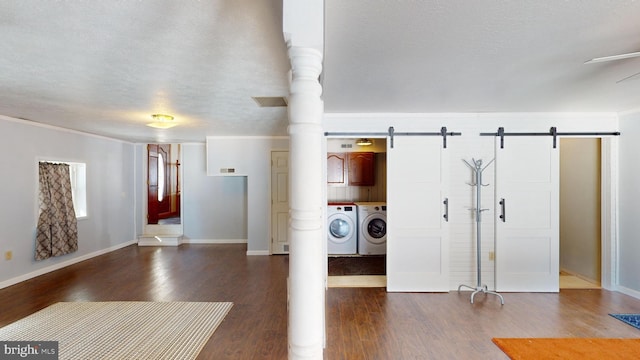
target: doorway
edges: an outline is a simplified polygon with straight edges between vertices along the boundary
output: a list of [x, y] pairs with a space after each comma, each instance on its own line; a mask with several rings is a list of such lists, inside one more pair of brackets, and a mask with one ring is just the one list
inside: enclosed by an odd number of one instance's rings
[[271, 254], [289, 254], [289, 248], [288, 233], [289, 215], [288, 178], [289, 176], [289, 151], [272, 151], [271, 156]]
[[153, 225], [181, 224], [180, 205], [180, 199], [181, 195], [180, 186], [180, 144], [147, 144], [147, 151], [147, 224]]
[[[326, 143], [327, 157], [326, 163], [327, 177], [327, 219], [326, 230], [328, 287], [386, 287], [386, 249], [360, 246], [365, 242], [369, 243], [373, 241], [360, 232], [383, 228], [386, 240], [387, 161], [387, 138], [328, 138]], [[376, 227], [374, 217], [379, 216], [384, 218], [384, 225]], [[354, 228], [351, 232], [350, 219], [355, 218]], [[369, 205], [369, 210], [364, 210], [360, 207]], [[374, 214], [377, 210], [381, 214]]]
[[600, 288], [602, 269], [602, 238], [601, 210], [602, 188], [602, 163], [601, 138], [561, 138], [560, 143], [560, 273], [560, 289], [577, 288]]
[[[160, 243], [164, 246], [176, 246], [180, 243], [183, 232], [182, 202], [183, 186], [182, 156], [180, 144], [146, 144], [141, 153], [143, 170], [141, 179], [143, 183], [142, 200], [142, 232], [137, 243], [141, 246], [155, 246]], [[159, 206], [164, 201], [163, 207]]]

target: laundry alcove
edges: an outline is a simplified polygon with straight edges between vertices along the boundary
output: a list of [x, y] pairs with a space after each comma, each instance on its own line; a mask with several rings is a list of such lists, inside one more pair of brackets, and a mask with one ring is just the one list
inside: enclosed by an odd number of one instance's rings
[[[616, 124], [609, 115], [574, 115], [556, 116], [549, 114], [410, 114], [372, 114], [368, 115], [332, 114], [325, 117], [325, 132], [384, 133], [392, 125], [396, 132], [426, 132], [443, 127], [460, 132], [461, 136], [448, 137], [446, 150], [439, 137], [394, 137], [394, 149], [389, 148], [387, 154], [388, 247], [387, 258], [387, 291], [455, 291], [459, 284], [475, 283], [476, 273], [474, 219], [471, 210], [475, 205], [470, 185], [472, 174], [462, 160], [471, 158], [496, 159], [495, 167], [486, 172], [485, 179], [491, 186], [483, 188], [482, 203], [489, 210], [483, 214], [482, 243], [482, 276], [489, 289], [504, 291], [558, 291], [558, 256], [539, 246], [524, 243], [518, 237], [547, 238], [547, 246], [557, 247], [557, 224], [551, 222], [558, 214], [548, 207], [557, 195], [557, 183], [550, 183], [534, 193], [541, 195], [534, 199], [521, 183], [513, 187], [517, 192], [506, 194], [501, 191], [508, 181], [540, 184], [545, 175], [548, 181], [558, 162], [552, 162], [553, 138], [547, 129], [553, 128], [590, 133], [596, 130], [603, 141], [603, 210], [603, 264], [614, 261], [610, 247], [616, 239], [611, 230], [613, 219], [609, 210], [614, 204], [615, 175], [610, 165], [616, 144]], [[511, 132], [547, 132], [545, 136], [496, 137], [480, 135], [503, 126]], [[506, 199], [507, 223], [500, 222], [502, 197]], [[547, 234], [534, 232], [534, 224], [547, 226]], [[510, 275], [523, 270], [530, 272], [530, 279]], [[603, 265], [603, 285], [612, 274]], [[519, 240], [519, 248], [502, 240], [508, 238]], [[569, 136], [556, 131], [556, 139]], [[501, 139], [506, 152], [499, 153]], [[531, 259], [532, 252], [537, 260], [524, 260], [524, 255]], [[542, 190], [550, 191], [543, 197]], [[348, 129], [343, 125], [351, 121]]]

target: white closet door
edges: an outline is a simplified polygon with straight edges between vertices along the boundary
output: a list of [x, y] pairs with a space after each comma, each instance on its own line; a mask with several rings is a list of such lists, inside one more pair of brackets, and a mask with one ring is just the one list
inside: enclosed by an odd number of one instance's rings
[[387, 290], [394, 292], [427, 292], [449, 291], [449, 243], [446, 223], [443, 217], [445, 210], [444, 201], [447, 195], [445, 189], [448, 179], [448, 165], [447, 150], [443, 148], [442, 137], [408, 136], [396, 136], [394, 140], [394, 147], [387, 150], [387, 270]]
[[499, 144], [500, 139], [496, 138], [496, 253], [496, 287], [497, 291], [530, 292], [559, 292], [559, 149], [552, 148], [552, 138], [545, 137], [510, 137], [506, 139], [504, 149], [500, 149]]
[[289, 196], [288, 192], [289, 188], [288, 184], [289, 166], [289, 151], [273, 151], [271, 154], [271, 250], [272, 254], [288, 254], [289, 243], [288, 238], [289, 214]]

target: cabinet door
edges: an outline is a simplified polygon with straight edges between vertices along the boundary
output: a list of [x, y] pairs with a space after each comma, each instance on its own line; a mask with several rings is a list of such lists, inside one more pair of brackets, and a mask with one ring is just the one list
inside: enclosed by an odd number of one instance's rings
[[449, 291], [449, 242], [448, 227], [443, 217], [445, 210], [443, 202], [447, 196], [448, 172], [448, 151], [442, 147], [442, 139], [438, 137], [396, 137], [394, 148], [389, 148], [387, 154], [388, 211], [387, 216], [387, 290], [412, 292]]
[[354, 186], [373, 186], [375, 183], [375, 154], [372, 152], [354, 152], [349, 154], [348, 164], [349, 168], [348, 177], [348, 184]]
[[550, 137], [523, 137], [511, 141], [502, 149], [496, 144], [496, 208], [498, 213], [496, 217], [496, 287], [498, 291], [559, 292], [559, 149], [553, 149]]
[[346, 184], [345, 174], [346, 166], [346, 162], [347, 158], [345, 153], [327, 153], [327, 182], [330, 184], [342, 184], [342, 185]]

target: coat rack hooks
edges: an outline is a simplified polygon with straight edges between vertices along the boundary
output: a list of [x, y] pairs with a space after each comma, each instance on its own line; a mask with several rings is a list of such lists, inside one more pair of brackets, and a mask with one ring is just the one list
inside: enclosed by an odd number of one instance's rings
[[488, 166], [492, 164], [495, 158], [483, 166], [483, 160], [472, 159], [472, 164], [463, 159], [466, 165], [471, 168], [475, 176], [474, 183], [469, 185], [476, 187], [476, 207], [474, 208], [476, 221], [476, 233], [477, 277], [477, 283], [476, 287], [462, 284], [458, 288], [458, 293], [464, 287], [475, 291], [471, 294], [470, 302], [473, 304], [475, 295], [480, 293], [496, 295], [500, 300], [502, 305], [504, 305], [504, 300], [503, 296], [496, 292], [488, 290], [486, 285], [482, 284], [481, 267], [481, 212], [488, 210], [481, 208], [481, 187], [489, 184], [483, 184], [482, 179], [482, 173]]

